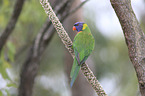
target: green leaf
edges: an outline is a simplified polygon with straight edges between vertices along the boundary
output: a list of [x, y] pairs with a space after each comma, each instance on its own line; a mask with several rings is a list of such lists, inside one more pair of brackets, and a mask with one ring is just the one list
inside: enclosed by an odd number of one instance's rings
[[7, 43], [8, 51], [9, 49], [8, 54], [8, 58], [11, 59], [9, 60], [13, 62], [14, 60], [14, 56], [16, 51], [15, 48], [14, 44], [12, 42], [8, 41]]
[[13, 87], [17, 88], [17, 85], [13, 83], [9, 83], [8, 85], [7, 83], [7, 87]]
[[0, 96], [3, 96], [3, 94], [0, 89]]
[[10, 67], [10, 65], [7, 61], [3, 60], [3, 62], [0, 58], [0, 72], [3, 78], [5, 79], [9, 79], [10, 81], [10, 79], [7, 73], [6, 69]]
[[5, 90], [7, 94], [7, 96], [10, 96], [10, 94], [8, 90]]

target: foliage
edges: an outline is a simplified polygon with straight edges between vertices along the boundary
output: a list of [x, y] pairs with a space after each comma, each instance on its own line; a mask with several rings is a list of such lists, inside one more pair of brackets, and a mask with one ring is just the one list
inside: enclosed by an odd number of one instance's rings
[[0, 59], [0, 75], [3, 77], [1, 79], [6, 81], [6, 86], [3, 86], [5, 87], [0, 89], [0, 94], [3, 94], [4, 91], [7, 95], [8, 96], [10, 96], [10, 94], [8, 90], [10, 87], [14, 87], [18, 86], [14, 83], [13, 82], [12, 78], [10, 77], [8, 73], [8, 69], [12, 68], [11, 67], [11, 63], [14, 62], [15, 48], [15, 47], [11, 41], [8, 41], [6, 45], [4, 50], [2, 52]]
[[0, 25], [0, 29], [4, 28], [6, 25], [9, 19], [7, 18], [9, 18], [11, 13], [12, 13], [12, 11], [13, 7], [12, 9], [14, 2], [11, 1], [10, 3], [10, 0], [1, 0], [3, 1], [0, 0], [0, 23], [1, 21]]

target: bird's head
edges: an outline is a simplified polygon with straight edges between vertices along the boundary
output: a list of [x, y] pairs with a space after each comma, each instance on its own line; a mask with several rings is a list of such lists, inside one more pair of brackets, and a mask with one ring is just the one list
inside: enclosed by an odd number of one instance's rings
[[75, 30], [79, 32], [84, 30], [86, 27], [88, 25], [82, 22], [76, 22], [73, 27], [73, 32]]

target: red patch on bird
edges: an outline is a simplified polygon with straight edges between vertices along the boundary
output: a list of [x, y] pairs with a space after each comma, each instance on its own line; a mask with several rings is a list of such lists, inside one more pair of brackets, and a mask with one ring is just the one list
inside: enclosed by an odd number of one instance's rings
[[73, 31], [77, 29], [75, 28], [77, 27], [73, 26]]

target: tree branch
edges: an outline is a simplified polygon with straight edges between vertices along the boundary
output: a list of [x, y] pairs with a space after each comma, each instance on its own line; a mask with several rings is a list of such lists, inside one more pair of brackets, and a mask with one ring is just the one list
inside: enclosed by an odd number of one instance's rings
[[[32, 91], [34, 83], [35, 78], [39, 69], [39, 65], [40, 63], [41, 57], [48, 44], [53, 36], [54, 32], [54, 28], [51, 23], [50, 20], [47, 20], [38, 34], [33, 42], [33, 43], [29, 51], [28, 57], [27, 57], [25, 62], [24, 62], [20, 76], [20, 80], [19, 91], [18, 96], [32, 96]], [[62, 4], [58, 5], [57, 4], [58, 9], [55, 9], [57, 10], [55, 11], [59, 13], [59, 9], [60, 10], [64, 9], [64, 7], [66, 4], [66, 2], [62, 2]], [[54, 7], [56, 8], [56, 6]]]
[[123, 30], [127, 46], [128, 46], [129, 56], [131, 61], [134, 66], [137, 76], [140, 89], [140, 91], [142, 95], [143, 96], [145, 96], [145, 36], [141, 28], [133, 11], [131, 5], [131, 0], [110, 0], [111, 3], [118, 17]]
[[[19, 91], [18, 96], [30, 96], [32, 95], [32, 91], [34, 83], [34, 80], [36, 76], [39, 69], [39, 65], [40, 63], [41, 57], [46, 48], [46, 47], [49, 43], [51, 40], [51, 39], [53, 36], [55, 30], [51, 22], [49, 21], [51, 20], [47, 20], [38, 34], [33, 42], [33, 43], [31, 47], [27, 58], [26, 59], [26, 60], [23, 65], [22, 70], [20, 77], [21, 77], [20, 80]], [[78, 10], [72, 11], [74, 10], [70, 11], [69, 12], [70, 8], [70, 3], [72, 3], [72, 0], [64, 0], [59, 4], [58, 4], [55, 6], [54, 7], [56, 14], [58, 15], [62, 22], [69, 16], [76, 11]], [[77, 9], [79, 9], [78, 7]], [[64, 11], [61, 11], [62, 10]]]
[[[59, 20], [56, 16], [51, 7], [48, 1], [46, 0], [42, 0], [39, 2], [43, 5], [42, 6], [44, 9], [49, 18], [52, 22], [58, 34], [65, 46], [68, 50], [69, 52], [72, 56], [74, 59], [74, 54], [73, 49], [69, 46], [72, 45], [72, 42], [67, 33], [63, 27]], [[93, 86], [91, 87], [96, 91], [99, 96], [107, 96], [107, 95], [101, 86], [96, 78], [93, 73], [85, 63], [83, 65], [82, 63], [81, 69], [89, 83]]]
[[7, 26], [0, 36], [0, 54], [1, 52], [1, 51], [7, 40], [9, 36], [12, 32], [15, 26], [17, 21], [20, 14], [25, 0], [17, 0], [14, 7], [13, 13], [10, 20], [9, 19], [9, 24], [8, 22]]

